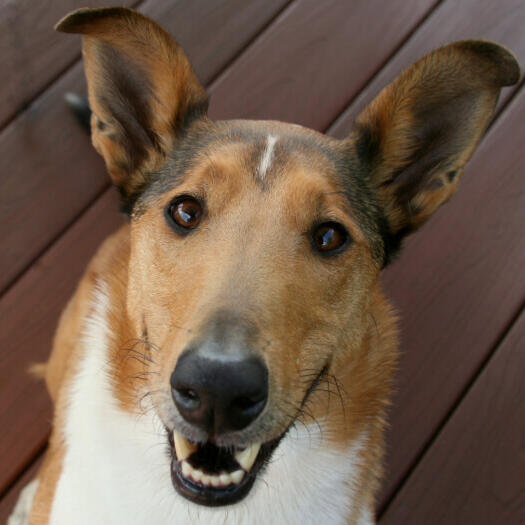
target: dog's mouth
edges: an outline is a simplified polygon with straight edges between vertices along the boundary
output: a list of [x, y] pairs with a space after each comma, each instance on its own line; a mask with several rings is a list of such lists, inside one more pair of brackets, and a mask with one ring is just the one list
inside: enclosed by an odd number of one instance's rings
[[[203, 444], [199, 443], [194, 443], [175, 430], [167, 432], [172, 456], [171, 469], [171, 476], [173, 484], [178, 493], [187, 499], [195, 503], [207, 506], [218, 506], [229, 505], [239, 502], [250, 492], [258, 475], [267, 463], [280, 442], [295, 422], [295, 417], [289, 424], [285, 431], [277, 437], [264, 443], [256, 443], [244, 448], [218, 446], [210, 441]], [[301, 409], [310, 395], [316, 388], [328, 369], [326, 364], [314, 378], [306, 390], [300, 405]]]
[[243, 449], [220, 447], [210, 442], [203, 444], [192, 443], [177, 431], [169, 432], [169, 439], [172, 454], [171, 473], [172, 481], [176, 490], [183, 496], [192, 502], [208, 506], [218, 506], [234, 504], [243, 499], [250, 491], [260, 470], [267, 462], [283, 436], [263, 444], [257, 443]]

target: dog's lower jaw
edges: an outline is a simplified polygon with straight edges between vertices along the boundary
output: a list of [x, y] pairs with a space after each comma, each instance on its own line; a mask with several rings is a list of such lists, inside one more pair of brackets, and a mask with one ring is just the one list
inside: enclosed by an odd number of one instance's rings
[[187, 501], [175, 492], [170, 477], [170, 461], [166, 451], [166, 433], [154, 410], [146, 411], [140, 416], [125, 411], [116, 398], [108, 371], [110, 337], [108, 323], [110, 304], [109, 292], [103, 283], [98, 283], [93, 294], [93, 311], [85, 322], [81, 357], [66, 393], [62, 427], [56, 426], [53, 432], [62, 432], [64, 450], [62, 464], [51, 507], [49, 525], [107, 523], [125, 523], [129, 525], [203, 523], [211, 525], [227, 522], [233, 525], [279, 523], [303, 525], [324, 523], [347, 525], [350, 514], [360, 511], [354, 490], [363, 475], [363, 453], [368, 447], [369, 435], [362, 434], [344, 446], [332, 446], [323, 436], [325, 422], [292, 428], [279, 445], [266, 469], [255, 481], [253, 488], [241, 503], [221, 508], [207, 508]]

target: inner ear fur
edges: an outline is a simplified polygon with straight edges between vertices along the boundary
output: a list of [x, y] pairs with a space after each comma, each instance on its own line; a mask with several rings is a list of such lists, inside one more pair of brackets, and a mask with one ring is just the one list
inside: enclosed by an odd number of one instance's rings
[[472, 40], [453, 43], [431, 52], [406, 70], [379, 94], [376, 99], [358, 116], [350, 141], [366, 169], [384, 212], [388, 229], [386, 243], [395, 247], [403, 236], [417, 228], [456, 191], [461, 174], [491, 120], [500, 90], [504, 86], [514, 85], [520, 78], [520, 69], [515, 57], [502, 46], [486, 41]]
[[193, 119], [205, 116], [207, 109], [207, 96], [182, 49], [168, 33], [146, 16], [127, 8], [112, 7], [97, 9], [82, 8], [69, 14], [58, 23], [55, 30], [68, 33], [79, 33], [83, 35], [83, 52], [90, 107], [92, 111], [91, 124], [93, 145], [105, 160], [108, 171], [129, 206], [147, 182], [147, 174], [158, 168], [180, 135]]

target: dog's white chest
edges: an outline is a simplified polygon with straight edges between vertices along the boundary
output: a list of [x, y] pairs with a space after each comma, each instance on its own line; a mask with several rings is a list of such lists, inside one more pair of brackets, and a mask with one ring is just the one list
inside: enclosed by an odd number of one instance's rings
[[140, 416], [131, 415], [119, 408], [111, 392], [110, 379], [107, 373], [107, 327], [105, 320], [108, 298], [103, 292], [98, 292], [96, 316], [89, 320], [85, 337], [86, 353], [72, 387], [65, 428], [66, 452], [51, 511], [50, 525], [122, 525], [173, 525], [200, 524], [257, 525], [278, 524], [295, 525], [344, 524], [352, 506], [352, 488], [360, 472], [358, 454], [363, 442], [356, 442], [343, 454], [324, 448], [317, 424], [303, 429], [292, 429], [282, 441], [266, 471], [262, 474], [245, 500], [234, 506], [211, 509], [190, 503], [175, 492], [170, 477], [170, 461], [165, 430], [152, 409]]

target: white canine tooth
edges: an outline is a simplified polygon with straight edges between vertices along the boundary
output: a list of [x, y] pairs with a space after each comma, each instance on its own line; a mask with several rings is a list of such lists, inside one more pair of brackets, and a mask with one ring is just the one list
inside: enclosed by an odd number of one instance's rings
[[184, 461], [183, 461], [181, 467], [182, 465], [182, 473], [184, 477], [189, 477], [194, 471], [194, 470], [188, 462]]
[[210, 481], [212, 486], [214, 487], [218, 487], [220, 484], [220, 480], [219, 476], [213, 475], [211, 476], [210, 477]]
[[242, 451], [235, 453], [235, 459], [244, 470], [244, 471], [249, 472], [254, 463], [257, 456], [259, 452], [261, 445], [259, 444], [255, 444], [247, 448]]
[[222, 486], [227, 486], [231, 484], [232, 482], [231, 476], [229, 474], [225, 473], [221, 473], [219, 477], [220, 481]]
[[242, 470], [238, 470], [230, 474], [233, 483], [238, 484], [241, 482], [244, 476], [244, 471]]
[[182, 461], [186, 459], [198, 449], [198, 446], [189, 442], [186, 438], [176, 431], [174, 429], [173, 433], [174, 445], [178, 460]]

